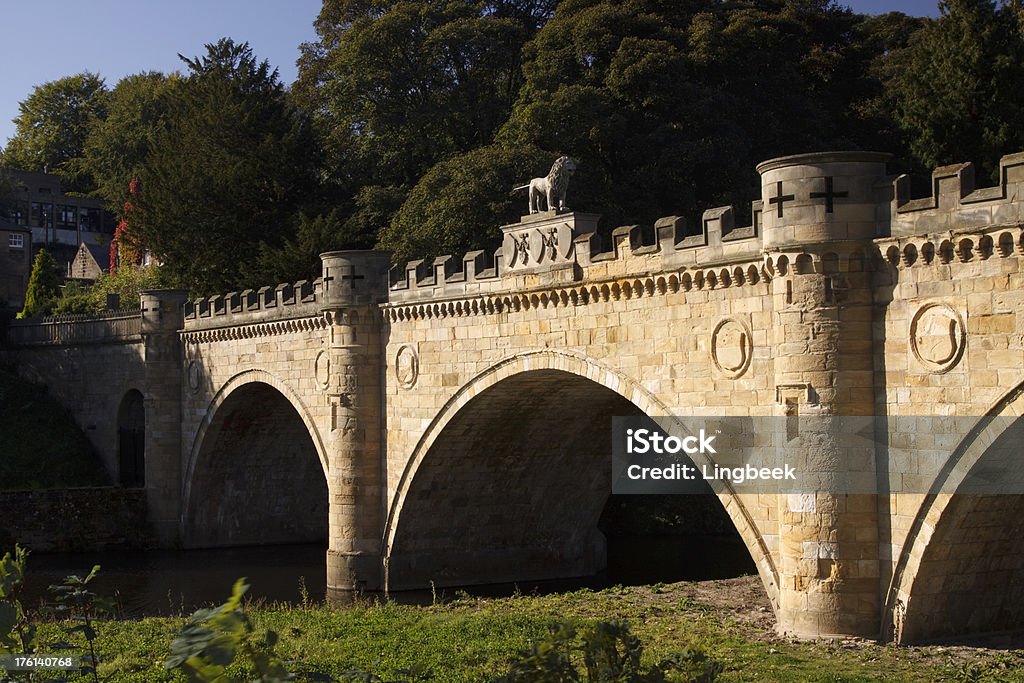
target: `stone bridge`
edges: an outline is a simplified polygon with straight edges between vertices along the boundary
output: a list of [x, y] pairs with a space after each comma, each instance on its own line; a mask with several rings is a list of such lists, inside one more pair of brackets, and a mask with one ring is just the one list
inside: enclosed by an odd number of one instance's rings
[[[140, 310], [12, 325], [6, 356], [24, 376], [44, 382], [78, 419], [115, 477], [146, 488], [152, 525], [161, 544], [194, 547], [326, 539], [329, 593], [589, 575], [603, 567], [606, 543], [596, 524], [610, 492], [611, 416], [883, 415], [892, 427], [866, 462], [879, 484], [874, 493], [741, 494], [718, 482], [714, 492], [749, 550], [783, 631], [802, 636], [863, 635], [902, 642], [1022, 627], [1024, 613], [1024, 496], [967, 494], [957, 487], [1013, 439], [1005, 426], [1024, 411], [1024, 153], [1002, 158], [997, 186], [976, 189], [970, 163], [936, 169], [930, 197], [910, 198], [908, 178], [888, 176], [883, 154], [838, 151], [773, 159], [760, 165], [761, 198], [753, 203], [751, 225], [737, 225], [732, 207], [707, 210], [696, 223], [670, 216], [651, 226], [619, 226], [602, 242], [595, 215], [541, 213], [504, 228], [501, 249], [389, 268], [388, 254], [350, 251], [324, 254], [322, 278], [188, 302], [181, 291], [144, 292]], [[890, 456], [887, 449], [921, 436], [899, 431], [901, 416], [976, 417], [977, 427], [944, 448], [940, 461]], [[841, 471], [849, 464], [836, 456], [829, 465]]]

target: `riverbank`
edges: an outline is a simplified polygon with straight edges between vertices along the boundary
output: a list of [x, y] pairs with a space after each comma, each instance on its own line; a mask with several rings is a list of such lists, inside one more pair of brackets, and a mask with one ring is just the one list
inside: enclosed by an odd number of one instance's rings
[[[578, 625], [625, 618], [645, 647], [645, 660], [657, 661], [685, 647], [700, 649], [725, 666], [719, 681], [1024, 681], [1024, 651], [1007, 648], [1012, 644], [989, 640], [987, 647], [943, 646], [900, 648], [856, 640], [804, 643], [777, 637], [773, 631], [773, 616], [757, 577], [744, 578], [493, 599], [461, 598], [428, 606], [364, 603], [343, 610], [313, 605], [290, 607], [250, 604], [247, 610], [257, 630], [272, 629], [282, 637], [276, 649], [294, 672], [322, 672], [337, 677], [348, 670], [370, 670], [388, 680], [395, 680], [401, 670], [417, 667], [440, 682], [481, 681], [505, 672], [511, 658], [547, 634], [552, 625], [567, 621]], [[105, 681], [170, 681], [184, 678], [166, 673], [161, 666], [183, 617], [101, 622], [97, 644], [103, 659], [99, 672]], [[44, 640], [60, 636], [57, 624], [45, 624], [41, 633]]]

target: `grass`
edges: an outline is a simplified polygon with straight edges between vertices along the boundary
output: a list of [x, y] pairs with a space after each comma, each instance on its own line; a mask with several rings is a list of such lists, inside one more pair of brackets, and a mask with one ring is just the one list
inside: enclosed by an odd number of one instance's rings
[[[902, 648], [857, 641], [799, 643], [777, 637], [763, 627], [738, 619], [726, 610], [710, 608], [691, 599], [685, 583], [664, 586], [624, 588], [496, 599], [463, 598], [447, 604], [423, 607], [369, 603], [343, 609], [321, 607], [251, 606], [247, 609], [257, 630], [273, 629], [282, 637], [277, 650], [296, 674], [318, 672], [336, 676], [353, 669], [370, 670], [388, 680], [412, 666], [428, 672], [434, 682], [484, 681], [506, 671], [509, 661], [561, 620], [583, 624], [599, 620], [626, 619], [645, 645], [645, 658], [656, 661], [685, 646], [700, 649], [726, 665], [721, 681], [809, 681], [814, 682], [899, 681], [1024, 681], [1024, 653], [961, 647]], [[98, 648], [104, 659], [99, 671], [104, 681], [176, 681], [184, 679], [161, 668], [170, 642], [184, 619], [151, 618], [134, 621], [109, 621], [99, 624]], [[40, 634], [44, 640], [61, 637], [59, 624], [44, 624]]]
[[45, 387], [25, 382], [6, 370], [0, 368], [0, 475], [0, 490], [19, 490], [111, 485], [110, 481], [87, 439], [64, 408], [47, 395]]

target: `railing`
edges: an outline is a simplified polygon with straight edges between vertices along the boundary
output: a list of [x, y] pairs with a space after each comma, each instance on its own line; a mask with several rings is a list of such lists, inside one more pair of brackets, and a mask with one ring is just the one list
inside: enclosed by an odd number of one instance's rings
[[85, 344], [115, 341], [135, 341], [141, 338], [141, 309], [135, 308], [118, 310], [92, 314], [80, 314], [56, 316], [16, 321], [11, 323], [7, 332], [8, 345], [12, 347], [24, 346]]

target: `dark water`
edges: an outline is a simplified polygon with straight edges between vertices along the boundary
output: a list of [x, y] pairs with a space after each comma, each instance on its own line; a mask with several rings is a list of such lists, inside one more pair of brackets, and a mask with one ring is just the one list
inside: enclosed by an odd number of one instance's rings
[[[70, 574], [84, 575], [97, 563], [103, 568], [93, 585], [98, 594], [113, 597], [123, 616], [188, 614], [199, 607], [222, 602], [227, 597], [236, 578], [246, 577], [251, 587], [248, 594], [253, 599], [300, 604], [303, 598], [303, 586], [308, 599], [317, 602], [325, 600], [325, 546], [313, 544], [179, 551], [135, 551], [38, 555], [30, 556], [25, 603], [35, 606], [47, 597], [47, 587]], [[587, 588], [727, 578], [753, 573], [756, 569], [741, 541], [736, 536], [611, 536], [609, 542], [609, 568], [597, 576], [563, 580], [437, 589], [441, 598], [453, 598], [461, 589], [472, 595], [492, 597], [520, 593], [546, 593]], [[435, 598], [429, 590], [391, 593], [391, 600], [415, 604], [428, 603]]]

